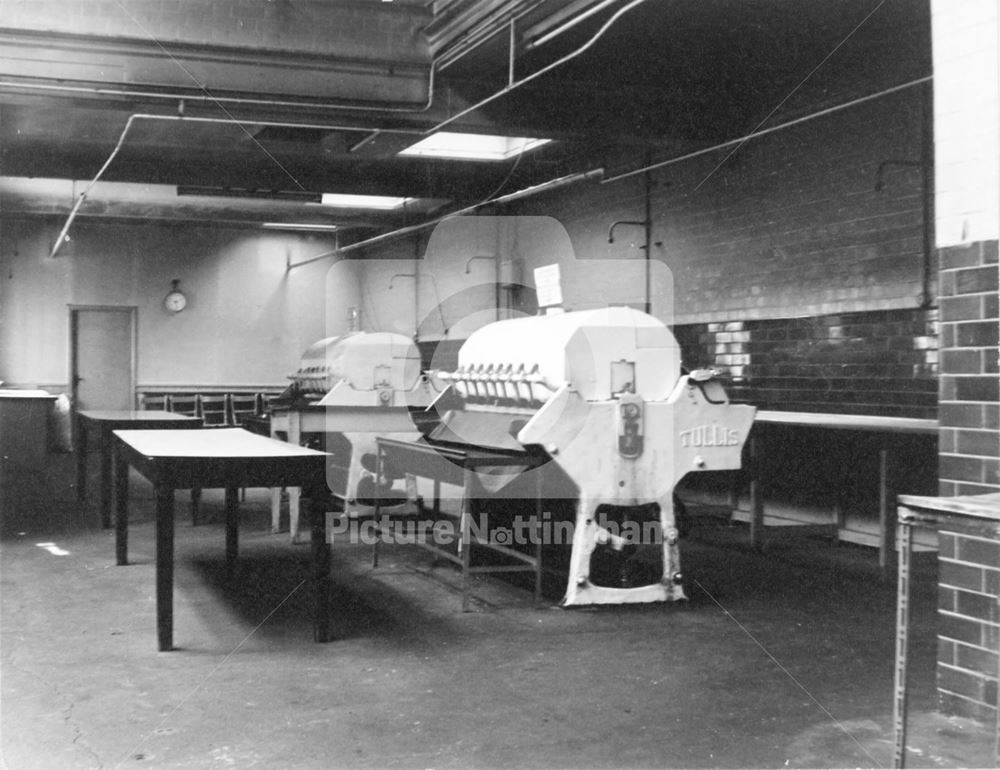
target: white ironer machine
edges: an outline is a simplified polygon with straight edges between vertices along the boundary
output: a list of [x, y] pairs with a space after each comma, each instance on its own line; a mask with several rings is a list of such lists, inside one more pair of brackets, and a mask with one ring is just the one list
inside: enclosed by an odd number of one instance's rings
[[[359, 508], [366, 508], [366, 486], [375, 487], [361, 465], [363, 455], [375, 453], [375, 435], [411, 438], [419, 435], [410, 412], [423, 411], [436, 395], [422, 371], [419, 351], [412, 339], [396, 333], [355, 331], [320, 340], [309, 347], [303, 354], [298, 371], [288, 378], [293, 382], [284, 395], [273, 401], [270, 409], [271, 435], [284, 434], [289, 442], [298, 444], [311, 434], [323, 444], [319, 447], [333, 455], [333, 465], [328, 468], [327, 481], [333, 495], [341, 500], [345, 513], [356, 516]], [[292, 540], [296, 538], [299, 527], [299, 490], [289, 490], [290, 527]], [[272, 528], [277, 531], [279, 524], [280, 490], [272, 490]]]
[[[710, 371], [682, 372], [678, 345], [671, 331], [657, 318], [624, 306], [497, 321], [472, 333], [459, 352], [457, 370], [432, 374], [448, 383], [448, 394], [460, 398], [460, 407], [447, 412], [425, 443], [451, 447], [518, 446], [536, 455], [542, 451], [549, 461], [539, 469], [543, 474], [553, 463], [576, 487], [575, 517], [563, 605], [667, 601], [684, 599], [673, 497], [674, 487], [687, 473], [739, 469], [742, 449], [754, 419], [754, 407], [730, 404], [722, 386]], [[602, 525], [601, 511], [634, 511], [658, 509], [659, 555], [655, 577], [641, 585], [599, 584], [592, 577], [591, 562], [597, 548], [628, 549], [631, 545], [627, 531]], [[483, 489], [499, 488], [496, 478], [483, 478]]]

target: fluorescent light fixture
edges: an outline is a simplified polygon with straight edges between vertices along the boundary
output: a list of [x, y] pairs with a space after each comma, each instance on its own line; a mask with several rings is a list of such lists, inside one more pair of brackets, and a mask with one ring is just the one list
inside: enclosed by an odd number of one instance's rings
[[411, 198], [384, 196], [341, 194], [335, 194], [323, 193], [320, 204], [327, 206], [345, 208], [389, 210], [399, 208], [415, 199]]
[[335, 225], [300, 223], [266, 222], [261, 225], [263, 229], [286, 230], [322, 232], [332, 232], [338, 230], [339, 226]]
[[541, 146], [551, 141], [550, 139], [447, 132], [438, 132], [401, 151], [399, 155], [482, 161], [503, 161]]

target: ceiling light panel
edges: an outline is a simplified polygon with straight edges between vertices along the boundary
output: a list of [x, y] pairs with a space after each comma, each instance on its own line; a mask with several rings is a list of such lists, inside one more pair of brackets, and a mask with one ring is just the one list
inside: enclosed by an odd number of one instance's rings
[[365, 209], [374, 210], [390, 210], [397, 209], [415, 200], [414, 198], [383, 196], [323, 193], [321, 200], [322, 205], [341, 208]]
[[412, 145], [398, 154], [402, 156], [430, 157], [474, 161], [503, 161], [539, 147], [552, 140], [539, 138], [445, 132], [438, 132]]

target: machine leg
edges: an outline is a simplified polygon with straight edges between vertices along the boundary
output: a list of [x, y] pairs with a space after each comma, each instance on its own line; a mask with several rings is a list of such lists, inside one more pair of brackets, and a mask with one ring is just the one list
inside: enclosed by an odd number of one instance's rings
[[225, 492], [226, 560], [226, 567], [227, 577], [232, 578], [235, 573], [238, 555], [239, 493], [238, 487], [226, 487]]
[[687, 599], [680, 581], [681, 569], [679, 546], [679, 533], [673, 507], [673, 492], [663, 498], [660, 504], [661, 512], [661, 525], [663, 541], [663, 572], [662, 579], [667, 591], [668, 599], [673, 600]]
[[563, 603], [568, 604], [572, 602], [579, 590], [587, 585], [589, 580], [590, 558], [595, 546], [595, 526], [593, 522], [593, 500], [588, 496], [584, 496], [582, 489], [577, 504], [567, 587]]
[[173, 609], [174, 536], [174, 490], [170, 487], [162, 484], [155, 487], [156, 505], [156, 597], [158, 647], [160, 651], [168, 651], [172, 649]]

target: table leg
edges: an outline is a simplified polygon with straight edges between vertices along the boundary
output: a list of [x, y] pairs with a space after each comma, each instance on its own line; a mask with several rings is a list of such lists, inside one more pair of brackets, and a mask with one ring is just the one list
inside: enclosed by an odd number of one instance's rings
[[82, 502], [86, 500], [87, 448], [86, 421], [78, 414], [75, 421], [75, 429], [74, 433], [76, 457], [76, 477], [77, 497], [78, 501]]
[[888, 571], [892, 565], [895, 548], [895, 525], [892, 507], [892, 499], [889, 489], [889, 473], [888, 450], [883, 448], [879, 450], [879, 529], [880, 533], [879, 550], [879, 564], [884, 576], [888, 576]]
[[458, 545], [461, 557], [462, 577], [462, 612], [469, 612], [469, 586], [471, 559], [471, 538], [472, 504], [471, 496], [472, 482], [472, 470], [465, 467], [463, 474], [463, 492], [460, 517], [460, 539]]
[[381, 445], [376, 448], [376, 482], [375, 486], [376, 490], [373, 515], [374, 519], [372, 550], [372, 567], [377, 569], [379, 556], [379, 543], [382, 537], [381, 524], [381, 496], [378, 492], [378, 480], [382, 478], [384, 467], [384, 455]]
[[[299, 526], [300, 498], [301, 489], [297, 487], [288, 487], [289, 526], [290, 539], [293, 544], [297, 542]], [[301, 413], [292, 410], [289, 414], [288, 431], [288, 442], [296, 446], [300, 446], [302, 442], [301, 419]]]
[[198, 526], [200, 523], [200, 511], [201, 489], [199, 486], [192, 486], [190, 494], [191, 508], [191, 518], [192, 526]]
[[227, 576], [231, 578], [235, 573], [238, 555], [238, 536], [239, 508], [238, 487], [226, 487], [225, 492], [226, 551], [226, 566]]
[[749, 439], [749, 450], [751, 479], [749, 487], [750, 503], [750, 542], [752, 547], [759, 550], [763, 547], [762, 539], [764, 523], [763, 497], [760, 480], [760, 464], [758, 454], [758, 440], [752, 434]]
[[100, 499], [102, 527], [106, 529], [112, 527], [111, 518], [112, 460], [111, 431], [103, 428], [99, 431], [100, 441]]
[[275, 534], [280, 533], [280, 509], [282, 488], [273, 486], [270, 490], [271, 500], [271, 532]]
[[313, 562], [314, 604], [314, 641], [321, 644], [331, 640], [329, 613], [330, 583], [329, 577], [331, 556], [330, 546], [326, 536], [326, 508], [315, 499], [308, 499], [307, 503], [311, 526], [311, 543]]
[[115, 451], [114, 456], [115, 502], [115, 524], [116, 562], [119, 567], [127, 564], [128, 505], [129, 485], [129, 465], [119, 452]]
[[[280, 529], [280, 512], [282, 487], [272, 487], [270, 491], [271, 497], [271, 532], [275, 534], [279, 533]], [[276, 420], [273, 417], [270, 423], [270, 438], [279, 440]]]
[[173, 623], [173, 592], [174, 554], [174, 489], [167, 485], [159, 484], [155, 487], [156, 503], [156, 589], [158, 645], [160, 651], [170, 651], [173, 647], [172, 637]]
[[542, 499], [543, 490], [542, 485], [542, 468], [538, 467], [533, 470], [536, 475], [535, 494], [535, 525], [533, 529], [536, 539], [534, 552], [535, 564], [535, 581], [534, 606], [539, 607], [542, 596], [542, 569], [543, 519], [544, 515]]

